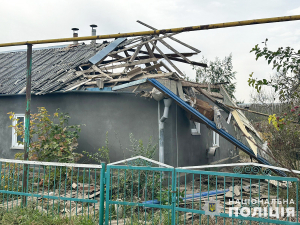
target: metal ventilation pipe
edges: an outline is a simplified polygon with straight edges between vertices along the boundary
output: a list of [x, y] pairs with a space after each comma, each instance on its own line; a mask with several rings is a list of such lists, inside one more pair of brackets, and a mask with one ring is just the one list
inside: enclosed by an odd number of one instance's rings
[[[90, 27], [92, 28], [91, 32], [91, 36], [96, 36], [96, 29], [97, 25], [93, 24], [91, 24]], [[91, 43], [91, 44], [95, 44], [96, 42], [96, 40], [92, 40]]]
[[[78, 37], [78, 30], [80, 29], [76, 28], [72, 28], [71, 30], [73, 30], [73, 37]], [[73, 44], [76, 45], [78, 44], [78, 41], [73, 41]]]

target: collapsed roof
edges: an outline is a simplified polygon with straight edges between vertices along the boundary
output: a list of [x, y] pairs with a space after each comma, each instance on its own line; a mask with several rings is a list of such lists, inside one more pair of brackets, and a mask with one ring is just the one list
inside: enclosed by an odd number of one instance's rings
[[[200, 52], [199, 50], [174, 38], [175, 33], [158, 37], [157, 35], [151, 36], [132, 38], [128, 39], [124, 38], [120, 38], [110, 42], [84, 44], [70, 45], [63, 47], [42, 49], [33, 51], [32, 60], [32, 93], [39, 95], [60, 91], [83, 90], [96, 86], [112, 87], [118, 84], [144, 78], [168, 78], [176, 80], [180, 79], [185, 76], [175, 65], [173, 61], [181, 62], [199, 66], [206, 66], [206, 64], [195, 62], [187, 58]], [[18, 52], [0, 53], [0, 94], [20, 94], [25, 93], [26, 73], [26, 51], [16, 51]], [[163, 40], [167, 38], [172, 38], [187, 47], [193, 50], [193, 52], [185, 53], [180, 53], [174, 48]], [[169, 54], [165, 54], [157, 45], [158, 41], [174, 53]], [[163, 63], [163, 59], [168, 63]]]
[[[193, 61], [188, 58], [201, 52], [199, 50], [173, 37], [175, 33], [161, 36], [156, 35], [131, 38], [119, 38], [111, 42], [107, 42], [86, 44], [84, 43], [51, 48], [39, 49], [33, 51], [32, 60], [32, 93], [38, 95], [59, 92], [65, 92], [77, 90], [116, 90], [116, 87], [137, 81], [136, 86], [131, 92], [141, 92], [146, 97], [152, 97], [151, 92], [141, 88], [138, 82], [150, 78], [156, 79], [181, 99], [187, 102], [199, 112], [204, 115], [212, 122], [215, 113], [212, 106], [196, 98], [196, 94], [202, 94], [221, 107], [225, 107], [228, 111], [232, 111], [231, 106], [237, 107], [231, 100], [222, 85], [206, 84], [200, 84], [195, 82], [187, 81], [184, 74], [180, 70], [173, 62], [179, 62], [197, 66], [207, 67], [206, 64]], [[17, 94], [24, 94], [26, 90], [26, 51], [14, 51], [16, 52], [0, 53], [0, 95]], [[255, 138], [262, 140], [242, 112], [238, 111], [234, 115], [235, 121], [241, 120], [238, 124], [240, 129], [245, 135], [250, 136], [253, 140], [248, 142], [252, 150], [249, 155], [257, 154], [256, 144], [251, 144]], [[165, 41], [168, 38], [192, 50], [191, 52], [183, 53], [179, 52]], [[173, 53], [164, 53], [158, 45], [159, 42], [165, 49], [169, 49]], [[192, 120], [197, 121], [198, 117], [192, 114], [190, 118]], [[252, 135], [244, 132], [246, 128], [252, 132]], [[212, 92], [211, 89], [218, 90], [218, 92]]]

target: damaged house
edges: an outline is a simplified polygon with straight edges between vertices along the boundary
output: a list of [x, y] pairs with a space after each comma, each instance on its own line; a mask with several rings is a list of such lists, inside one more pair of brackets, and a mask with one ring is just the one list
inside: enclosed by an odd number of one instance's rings
[[[256, 145], [262, 145], [262, 140], [247, 119], [230, 98], [223, 85], [201, 84], [185, 80], [184, 75], [173, 62], [177, 62], [206, 67], [205, 64], [194, 62], [191, 57], [201, 51], [175, 38], [173, 34], [128, 38], [119, 38], [110, 42], [74, 43], [70, 45], [34, 49], [33, 53], [32, 74], [32, 95], [31, 110], [34, 114], [38, 107], [44, 107], [52, 114], [58, 107], [62, 112], [67, 112], [71, 115], [70, 124], [83, 124], [79, 140], [79, 152], [86, 151], [93, 153], [105, 144], [106, 132], [108, 136], [111, 162], [131, 157], [129, 134], [133, 134], [135, 139], [142, 139], [146, 144], [151, 136], [153, 143], [159, 143], [156, 158], [160, 161], [173, 166], [189, 166], [233, 162], [238, 160], [241, 146], [246, 153], [262, 162], [266, 162]], [[25, 112], [26, 56], [26, 51], [0, 52], [0, 158], [13, 158], [17, 152], [23, 151], [23, 147], [17, 144], [18, 138], [10, 126], [11, 121], [6, 113], [15, 112], [17, 117], [22, 120]], [[184, 46], [190, 51], [182, 53], [178, 51], [165, 41], [169, 38]], [[199, 118], [189, 107], [194, 109], [204, 117]], [[156, 87], [155, 82], [159, 82], [163, 88]], [[78, 29], [73, 29], [76, 36]], [[170, 93], [166, 94], [165, 87]], [[219, 134], [218, 129], [224, 133]], [[161, 50], [166, 48], [168, 52]]]

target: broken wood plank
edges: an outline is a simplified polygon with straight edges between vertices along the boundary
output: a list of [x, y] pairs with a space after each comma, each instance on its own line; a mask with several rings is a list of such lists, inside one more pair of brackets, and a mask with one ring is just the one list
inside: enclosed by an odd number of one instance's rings
[[128, 72], [127, 75], [128, 78], [133, 79], [134, 77], [143, 73], [142, 69], [139, 67], [135, 67], [135, 68]]
[[[181, 52], [180, 54], [184, 55], [185, 57], [189, 57], [194, 55], [197, 53], [189, 52]], [[171, 57], [180, 57], [176, 54], [172, 53], [165, 53], [166, 56]], [[150, 54], [149, 53], [148, 51], [140, 50], [140, 53], [146, 54]], [[163, 57], [160, 54], [156, 53], [153, 52], [155, 58], [156, 57], [158, 56]], [[133, 52], [136, 50], [132, 49], [127, 50]], [[146, 47], [146, 44], [145, 45]]]
[[[129, 61], [129, 62], [133, 62], [136, 57], [143, 46], [143, 45], [144, 44], [140, 44], [136, 49], [134, 53], [131, 57]], [[142, 43], [144, 41], [140, 42]]]
[[141, 76], [140, 76], [136, 79], [151, 78], [156, 78], [154, 79], [159, 78], [165, 78], [173, 76], [174, 74], [172, 71], [171, 73], [167, 73], [153, 74], [145, 74]]
[[150, 43], [154, 46], [155, 46], [155, 49], [166, 59], [169, 63], [180, 75], [184, 77], [184, 75], [171, 61], [156, 45], [154, 45], [154, 44], [151, 40]]
[[100, 74], [105, 76], [111, 79], [114, 79], [112, 77], [105, 73], [99, 68], [95, 65], [93, 65], [92, 68], [93, 69], [97, 72], [101, 73]]
[[[163, 78], [170, 77], [174, 74], [173, 72], [171, 73], [154, 74], [145, 74], [141, 76], [137, 77], [139, 78], [135, 78], [132, 80], [138, 80], [146, 78]], [[109, 83], [122, 82], [126, 82], [131, 81], [130, 78], [126, 78], [128, 77], [124, 78], [113, 79], [105, 82], [106, 84]], [[96, 81], [92, 81], [87, 84], [88, 85], [96, 85]]]
[[141, 43], [125, 48], [112, 52], [109, 54], [107, 55], [110, 56], [111, 54], [115, 54], [117, 53], [125, 51], [124, 52], [127, 50], [132, 49], [142, 44], [149, 43], [151, 41], [153, 41], [161, 39], [172, 36], [176, 35], [178, 33], [174, 33], [164, 36], [160, 37], [145, 41]]
[[156, 58], [150, 58], [148, 59], [136, 61], [130, 63], [126, 63], [112, 66], [107, 67], [103, 67], [104, 70], [105, 68], [105, 70], [118, 68], [132, 66], [142, 64], [148, 63], [151, 62], [158, 61], [158, 59]]
[[[176, 42], [181, 44], [188, 48], [189, 48], [198, 53], [202, 52], [201, 51], [181, 41], [173, 37], [168, 37], [174, 41], [176, 41]], [[157, 30], [157, 29], [149, 25], [144, 23], [144, 22], [137, 20], [137, 22], [153, 30]]]
[[172, 72], [172, 71], [165, 63], [161, 61], [160, 64], [161, 62], [162, 66], [170, 72]]
[[160, 42], [172, 51], [184, 59], [186, 62], [191, 64], [191, 61], [179, 52], [166, 42], [163, 40], [159, 40]]
[[[164, 54], [171, 60], [176, 61], [184, 63], [188, 63], [186, 61], [180, 58], [179, 58], [172, 56], [167, 56], [171, 54]], [[196, 62], [194, 61], [190, 61], [190, 65], [191, 64], [196, 66], [207, 67], [207, 64], [203, 63]], [[155, 53], [154, 52], [154, 56], [157, 58], [163, 58], [163, 56], [159, 54]], [[149, 57], [146, 56], [138, 56], [139, 59], [145, 59]], [[144, 51], [140, 51], [140, 53], [143, 53], [148, 54], [148, 53]], [[129, 51], [131, 51], [130, 49]]]
[[120, 62], [127, 61], [132, 57], [130, 56], [126, 57], [125, 58], [123, 57], [122, 59], [114, 60], [110, 60], [104, 61], [98, 66], [100, 67], [104, 67], [102, 66], [108, 65], [114, 63]]
[[150, 66], [144, 68], [143, 71], [151, 71], [160, 67], [164, 65], [161, 64], [161, 61], [160, 63]]
[[64, 90], [64, 92], [73, 90], [73, 89], [83, 85], [84, 84], [85, 84], [91, 81], [91, 79], [87, 79], [89, 80], [86, 80], [82, 82], [81, 82], [78, 84], [74, 86], [73, 86], [70, 88], [66, 90]]

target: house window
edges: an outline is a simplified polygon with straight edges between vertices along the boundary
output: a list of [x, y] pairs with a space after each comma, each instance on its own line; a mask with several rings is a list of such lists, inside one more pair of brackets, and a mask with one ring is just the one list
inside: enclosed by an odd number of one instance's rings
[[[15, 132], [15, 130], [13, 126], [12, 131], [12, 148], [24, 148], [24, 145], [22, 144], [18, 144], [18, 142], [22, 142], [23, 143], [24, 141], [22, 137], [17, 135]], [[24, 114], [15, 114], [14, 117], [15, 121], [14, 119], [12, 124], [14, 127], [17, 123], [22, 123], [24, 126], [25, 116]]]
[[218, 146], [219, 148], [219, 134], [213, 131], [213, 146]]

